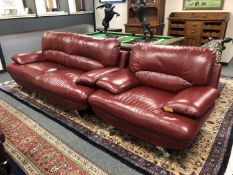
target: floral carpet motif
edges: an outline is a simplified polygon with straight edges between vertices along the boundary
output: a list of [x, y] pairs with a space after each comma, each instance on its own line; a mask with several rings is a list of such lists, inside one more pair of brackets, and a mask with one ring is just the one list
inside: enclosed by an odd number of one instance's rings
[[187, 175], [208, 174], [214, 175], [218, 173], [225, 155], [231, 131], [233, 120], [233, 79], [227, 78], [221, 78], [219, 86], [219, 90], [221, 90], [221, 96], [216, 102], [215, 108], [201, 129], [199, 133], [190, 146], [184, 151], [171, 153], [171, 156], [164, 156], [164, 154], [154, 146], [137, 138], [127, 134], [106, 124], [100, 120], [92, 113], [84, 113], [84, 115], [78, 115], [75, 111], [71, 111], [53, 104], [47, 99], [35, 93], [29, 92], [15, 83], [16, 82], [9, 82], [2, 85], [1, 90], [31, 106], [47, 116], [62, 123], [85, 136], [92, 141], [108, 150], [131, 163], [135, 166], [140, 168], [148, 173], [153, 174], [172, 175], [170, 174], [178, 175], [183, 174]]
[[6, 139], [4, 146], [6, 151], [14, 160], [21, 168], [26, 174], [35, 175], [95, 175], [97, 174], [106, 175], [106, 173], [91, 162], [77, 153], [72, 150], [51, 134], [28, 117], [10, 105], [0, 98], [0, 129], [5, 133]]

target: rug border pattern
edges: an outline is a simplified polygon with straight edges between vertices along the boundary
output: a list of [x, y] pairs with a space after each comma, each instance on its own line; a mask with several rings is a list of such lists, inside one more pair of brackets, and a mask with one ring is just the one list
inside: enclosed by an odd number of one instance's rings
[[[85, 128], [78, 124], [80, 126], [76, 126], [77, 124], [72, 121], [68, 122], [64, 121], [60, 115], [60, 114], [55, 113], [50, 109], [48, 108], [46, 112], [41, 110], [40, 109], [41, 106], [37, 106], [38, 104], [41, 105], [41, 104], [37, 103], [37, 105], [33, 104], [34, 101], [30, 101], [31, 103], [23, 100], [26, 100], [13, 94], [6, 89], [2, 89], [0, 88], [2, 91], [25, 103], [26, 104], [34, 109], [35, 109], [41, 113], [46, 114], [46, 116], [61, 123], [66, 125], [66, 127], [70, 130], [74, 130], [79, 133], [80, 133], [85, 137], [89, 139], [92, 143], [96, 144], [101, 147], [103, 147], [121, 158], [125, 159], [135, 166], [135, 165], [152, 174], [159, 174], [163, 173], [164, 175], [173, 174], [159, 167], [154, 165], [149, 162], [142, 161], [142, 159], [138, 156], [128, 152], [123, 148], [113, 143], [112, 144], [108, 144], [108, 140], [102, 138], [86, 128]], [[223, 159], [224, 155], [225, 152], [220, 155], [216, 156], [214, 148], [216, 148], [217, 142], [217, 138], [214, 144], [204, 166], [200, 174], [205, 174], [207, 169], [206, 167], [204, 172], [204, 167], [208, 166], [207, 160], [208, 162], [212, 159], [220, 160], [218, 159]], [[224, 150], [227, 146], [227, 142], [228, 142], [230, 137], [230, 133], [227, 133], [225, 141], [223, 145]], [[226, 116], [223, 120], [224, 123], [227, 120], [232, 119], [228, 126], [232, 125], [233, 119]], [[227, 115], [232, 112], [233, 108], [233, 107], [232, 103], [231, 106], [227, 112]], [[221, 161], [217, 161], [217, 167], [214, 168], [220, 170], [220, 167]], [[224, 128], [221, 124], [221, 126], [218, 132], [223, 132]], [[139, 162], [143, 162], [145, 164], [137, 163]], [[129, 158], [129, 157], [133, 157], [133, 160]], [[211, 166], [211, 170], [213, 173], [213, 169]]]
[[[1, 106], [8, 112], [29, 127], [52, 146], [56, 146], [56, 149], [60, 152], [66, 157], [71, 160], [78, 166], [84, 170], [89, 174], [91, 175], [95, 175], [97, 171], [100, 175], [107, 175], [107, 174], [104, 170], [100, 168], [94, 163], [90, 160], [89, 160], [79, 153], [73, 151], [70, 147], [54, 136], [46, 129], [41, 126], [41, 125], [37, 123], [25, 114], [17, 109], [1, 98], [0, 99], [0, 106]], [[27, 164], [27, 168], [20, 166], [23, 160], [30, 161], [31, 163], [30, 159], [29, 159], [25, 156], [6, 138], [6, 143], [4, 143], [6, 150], [12, 157], [21, 168], [25, 171], [31, 174], [39, 171], [33, 171], [33, 170], [40, 169], [35, 166], [30, 165], [32, 164]], [[12, 151], [14, 151], [18, 156], [14, 155], [13, 157], [12, 155]]]

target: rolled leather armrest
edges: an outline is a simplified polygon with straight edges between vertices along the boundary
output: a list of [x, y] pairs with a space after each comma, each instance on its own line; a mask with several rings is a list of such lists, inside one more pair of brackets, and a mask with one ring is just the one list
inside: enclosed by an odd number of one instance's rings
[[120, 50], [120, 57], [118, 66], [121, 68], [126, 68], [128, 66], [129, 58], [129, 51]]
[[215, 101], [220, 95], [219, 91], [212, 87], [208, 86], [200, 86], [196, 87], [192, 87], [181, 91], [166, 103], [163, 107], [164, 110], [168, 112], [172, 112], [184, 115], [191, 117], [199, 117], [203, 115], [207, 110], [210, 106], [212, 106]]
[[108, 67], [106, 68], [102, 68], [87, 72], [86, 72], [79, 76], [78, 80], [77, 78], [76, 84], [91, 86], [95, 85], [96, 81], [99, 79], [112, 73], [115, 71], [119, 70], [119, 68], [115, 67]]
[[136, 87], [140, 84], [135, 75], [128, 71], [128, 69], [121, 69], [109, 75], [98, 80], [96, 83], [97, 86], [113, 94], [120, 94], [120, 93], [128, 90], [132, 88]]
[[18, 64], [25, 64], [37, 62], [43, 61], [45, 60], [43, 56], [42, 57], [42, 52], [40, 51], [36, 51], [38, 52], [31, 52], [14, 55], [11, 59], [13, 59], [11, 60]]

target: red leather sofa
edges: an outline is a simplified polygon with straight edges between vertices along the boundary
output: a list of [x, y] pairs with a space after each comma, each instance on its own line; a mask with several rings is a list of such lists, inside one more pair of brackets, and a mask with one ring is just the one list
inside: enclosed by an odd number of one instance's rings
[[134, 46], [130, 55], [128, 69], [121, 69], [98, 80], [96, 84], [101, 89], [96, 91], [89, 96], [89, 102], [97, 116], [106, 122], [131, 134], [158, 146], [174, 149], [185, 149], [190, 144], [213, 109], [215, 101], [220, 94], [216, 88], [219, 80], [221, 69], [220, 65], [215, 64], [215, 54], [210, 50], [205, 48], [172, 46], [162, 46], [137, 44], [139, 45]]
[[[132, 50], [128, 62], [128, 52], [120, 51], [120, 42], [116, 39], [100, 39], [78, 34], [53, 32], [46, 32], [43, 37], [42, 44], [42, 51], [38, 52], [15, 55], [11, 58], [15, 63], [8, 65], [7, 70], [16, 82], [32, 91], [36, 91], [54, 101], [58, 103], [73, 109], [84, 110], [91, 107], [98, 117], [116, 127], [151, 143], [165, 148], [180, 149], [184, 149], [190, 144], [213, 109], [215, 101], [220, 95], [216, 88], [219, 81], [221, 69], [220, 65], [215, 64], [215, 53], [207, 48], [192, 47], [148, 45], [140, 44], [135, 45]], [[128, 63], [128, 67], [123, 69], [122, 68]]]
[[72, 109], [84, 110], [88, 108], [88, 96], [95, 91], [95, 81], [99, 78], [112, 72], [119, 69], [121, 67], [127, 62], [128, 53], [120, 50], [120, 44], [119, 40], [111, 38], [104, 39], [94, 38], [85, 35], [63, 32], [46, 32], [42, 39], [42, 51], [20, 54], [13, 56], [12, 59], [14, 63], [7, 66], [7, 70], [12, 77], [18, 84], [32, 91], [34, 91], [46, 96], [51, 100], [57, 103]]

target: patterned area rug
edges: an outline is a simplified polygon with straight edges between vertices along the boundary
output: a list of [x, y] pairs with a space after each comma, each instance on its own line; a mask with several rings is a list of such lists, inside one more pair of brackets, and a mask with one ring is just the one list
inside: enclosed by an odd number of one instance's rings
[[95, 175], [97, 174], [106, 175], [106, 173], [91, 162], [79, 154], [75, 152], [51, 134], [28, 117], [10, 105], [0, 98], [0, 129], [5, 133], [6, 139], [4, 146], [6, 151], [14, 160], [26, 174], [35, 175]]
[[65, 126], [80, 133], [90, 140], [106, 149], [110, 152], [127, 161], [135, 167], [138, 167], [148, 173], [153, 174], [158, 174], [169, 175], [173, 174], [178, 175], [186, 175], [209, 174], [213, 175], [218, 174], [226, 152], [229, 141], [233, 119], [233, 104], [233, 79], [227, 78], [221, 78], [221, 81], [219, 85], [219, 90], [221, 90], [221, 97], [217, 100], [214, 111], [212, 113], [189, 148], [179, 153], [175, 152], [170, 157], [164, 156], [164, 154], [154, 146], [141, 140], [127, 134], [104, 123], [100, 120], [92, 113], [87, 113], [81, 116], [74, 112], [52, 104], [49, 100], [35, 93], [31, 93], [19, 86], [14, 82], [9, 82], [2, 85], [1, 89], [17, 99], [25, 103], [49, 117], [61, 123]]

